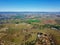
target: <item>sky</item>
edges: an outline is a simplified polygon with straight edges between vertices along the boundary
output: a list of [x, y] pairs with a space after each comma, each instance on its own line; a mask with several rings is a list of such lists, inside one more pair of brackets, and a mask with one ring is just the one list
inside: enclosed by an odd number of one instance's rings
[[34, 13], [34, 11], [38, 12], [36, 11], [43, 12], [59, 12], [60, 10], [60, 0], [0, 0], [0, 12], [5, 12], [3, 11], [10, 12], [14, 12], [27, 11], [33, 11]]

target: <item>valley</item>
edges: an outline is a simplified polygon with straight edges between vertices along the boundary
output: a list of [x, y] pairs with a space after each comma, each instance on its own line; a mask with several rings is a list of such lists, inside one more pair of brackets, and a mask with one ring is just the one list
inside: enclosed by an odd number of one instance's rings
[[0, 45], [60, 45], [60, 16], [59, 18], [60, 14], [59, 12], [0, 12]]

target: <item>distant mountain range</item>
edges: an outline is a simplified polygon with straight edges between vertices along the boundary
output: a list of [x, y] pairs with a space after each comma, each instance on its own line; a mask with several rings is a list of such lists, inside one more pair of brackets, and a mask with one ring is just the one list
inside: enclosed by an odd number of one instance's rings
[[25, 13], [23, 14], [30, 13], [38, 13], [41, 14], [39, 13], [50, 14], [60, 14], [60, 12], [0, 12], [0, 14], [20, 14]]

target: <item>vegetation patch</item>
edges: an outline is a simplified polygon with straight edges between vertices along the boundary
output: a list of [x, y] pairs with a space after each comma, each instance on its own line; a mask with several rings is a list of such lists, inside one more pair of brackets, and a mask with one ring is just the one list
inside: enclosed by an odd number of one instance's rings
[[27, 22], [28, 23], [30, 24], [34, 22], [40, 22], [40, 20], [34, 19], [28, 19]]

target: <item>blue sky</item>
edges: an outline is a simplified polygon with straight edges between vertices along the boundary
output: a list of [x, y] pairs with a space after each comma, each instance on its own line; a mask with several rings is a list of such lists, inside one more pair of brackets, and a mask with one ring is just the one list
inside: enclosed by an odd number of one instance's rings
[[47, 12], [59, 12], [60, 10], [60, 0], [0, 0], [0, 11], [4, 11], [2, 12], [7, 11], [11, 11], [9, 12], [14, 11], [19, 11], [17, 12], [22, 11], [34, 11]]

